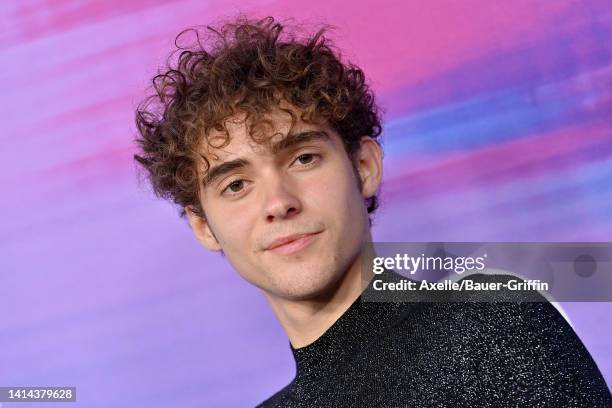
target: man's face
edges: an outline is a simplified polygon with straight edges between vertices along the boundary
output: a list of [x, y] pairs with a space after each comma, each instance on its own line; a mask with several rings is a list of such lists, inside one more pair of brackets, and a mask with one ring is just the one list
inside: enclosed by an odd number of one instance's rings
[[[297, 122], [288, 138], [291, 121], [289, 115], [280, 111], [275, 111], [268, 115], [275, 127], [273, 142], [294, 140], [270, 149], [253, 141], [241, 116], [235, 116], [226, 122], [231, 142], [223, 148], [214, 148], [204, 144], [201, 152], [209, 159], [210, 166], [207, 172], [201, 175], [201, 202], [206, 219], [196, 217], [188, 211], [189, 219], [195, 234], [202, 244], [212, 250], [221, 250], [241, 276], [270, 295], [293, 300], [309, 299], [326, 293], [358, 259], [362, 243], [369, 237], [368, 215], [363, 199], [374, 194], [380, 181], [380, 175], [372, 174], [372, 152], [374, 141], [364, 150], [370, 153], [361, 168], [357, 163], [357, 174], [343, 146], [340, 136], [330, 128]], [[213, 131], [209, 136], [213, 145], [219, 146], [224, 134]], [[306, 236], [275, 248], [281, 238], [294, 238], [306, 234]], [[360, 192], [358, 181], [359, 174], [365, 174], [364, 185]]]

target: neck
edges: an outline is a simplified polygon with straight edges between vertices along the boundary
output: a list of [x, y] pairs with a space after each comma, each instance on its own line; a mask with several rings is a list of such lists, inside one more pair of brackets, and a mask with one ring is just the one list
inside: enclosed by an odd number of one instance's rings
[[363, 287], [361, 265], [361, 257], [357, 256], [355, 260], [333, 289], [322, 295], [311, 299], [303, 300], [295, 300], [277, 297], [264, 293], [282, 327], [285, 331], [293, 348], [299, 348], [309, 345], [320, 337], [328, 328], [332, 326], [361, 294]]

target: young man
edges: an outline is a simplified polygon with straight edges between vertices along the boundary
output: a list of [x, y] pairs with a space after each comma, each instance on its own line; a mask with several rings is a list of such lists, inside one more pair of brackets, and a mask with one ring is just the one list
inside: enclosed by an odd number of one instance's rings
[[320, 31], [306, 40], [284, 35], [283, 26], [271, 18], [255, 21], [242, 18], [210, 30], [210, 47], [183, 48], [176, 65], [154, 79], [156, 93], [137, 110], [140, 152], [134, 158], [147, 170], [155, 192], [180, 206], [199, 242], [210, 251], [221, 251], [239, 274], [261, 290], [288, 335], [298, 372], [289, 385], [260, 405], [265, 407], [360, 406], [612, 406], [610, 394], [598, 368], [572, 329], [550, 303], [416, 303], [360, 301], [368, 274], [362, 274], [360, 257], [371, 236], [371, 216], [377, 208], [377, 193], [382, 177], [382, 151], [377, 139], [381, 132], [379, 113], [361, 69], [342, 62]]

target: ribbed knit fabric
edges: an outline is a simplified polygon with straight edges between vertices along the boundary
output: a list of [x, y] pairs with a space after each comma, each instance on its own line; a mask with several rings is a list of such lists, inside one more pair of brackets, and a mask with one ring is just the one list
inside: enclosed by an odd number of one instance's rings
[[[541, 297], [542, 302], [378, 302], [365, 302], [363, 293], [322, 336], [307, 346], [296, 349], [290, 346], [296, 362], [296, 377], [286, 386], [258, 407], [588, 407], [612, 407], [612, 396], [597, 366], [575, 332], [554, 306]], [[400, 276], [391, 271], [393, 281]], [[481, 280], [492, 279], [481, 274]]]

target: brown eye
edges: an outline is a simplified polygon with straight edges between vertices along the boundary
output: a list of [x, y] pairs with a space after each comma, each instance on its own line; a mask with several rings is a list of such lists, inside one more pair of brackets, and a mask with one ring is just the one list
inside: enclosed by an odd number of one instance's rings
[[307, 166], [312, 164], [316, 161], [315, 159], [320, 156], [319, 154], [311, 153], [306, 153], [299, 155], [295, 160], [295, 161], [299, 161], [302, 166]]
[[239, 179], [241, 180], [236, 180], [230, 183], [223, 191], [229, 190], [232, 192], [236, 193], [240, 191], [244, 181], [244, 180]]
[[[303, 154], [299, 156], [298, 155], [298, 160], [303, 164], [307, 164], [311, 162], [313, 157], [313, 155], [311, 154]], [[303, 158], [306, 158], [306, 162], [303, 161]]]

